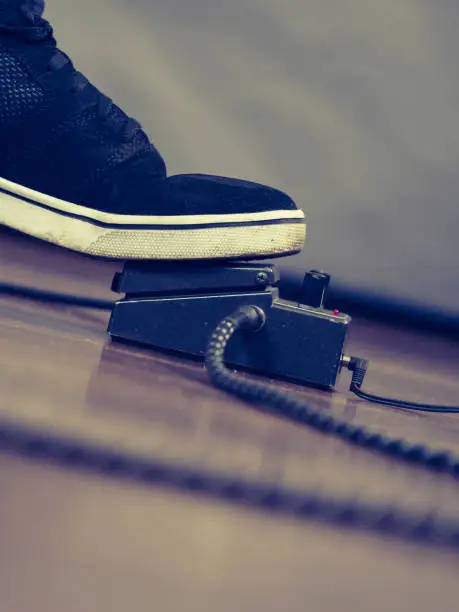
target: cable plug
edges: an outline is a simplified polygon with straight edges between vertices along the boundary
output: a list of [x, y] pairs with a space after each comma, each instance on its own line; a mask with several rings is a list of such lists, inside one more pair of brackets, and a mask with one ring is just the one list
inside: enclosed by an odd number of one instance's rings
[[356, 357], [351, 357], [348, 365], [348, 369], [353, 372], [352, 379], [350, 387], [351, 391], [355, 388], [360, 389], [362, 385], [368, 369], [369, 364], [368, 360], [362, 358]]

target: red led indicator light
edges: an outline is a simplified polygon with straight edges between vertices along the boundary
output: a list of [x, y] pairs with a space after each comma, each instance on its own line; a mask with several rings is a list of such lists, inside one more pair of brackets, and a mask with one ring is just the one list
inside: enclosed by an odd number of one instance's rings
[[336, 309], [333, 311], [333, 315], [338, 316], [340, 313], [340, 311]]

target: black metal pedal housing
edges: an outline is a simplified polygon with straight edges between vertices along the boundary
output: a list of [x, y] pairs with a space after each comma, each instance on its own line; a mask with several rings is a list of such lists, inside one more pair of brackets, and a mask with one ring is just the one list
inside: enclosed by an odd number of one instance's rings
[[121, 273], [116, 274], [112, 287], [114, 291], [125, 295], [113, 308], [108, 330], [112, 339], [126, 341], [203, 359], [210, 335], [221, 320], [243, 305], [256, 305], [265, 312], [267, 320], [263, 329], [259, 333], [236, 336], [228, 347], [227, 363], [232, 366], [259, 373], [271, 378], [289, 380], [299, 383], [329, 389], [334, 387], [341, 368], [345, 339], [351, 318], [347, 315], [325, 309], [323, 305], [330, 277], [322, 272], [313, 271], [306, 274], [301, 304], [281, 299], [278, 292], [279, 272], [277, 266], [252, 263], [204, 264], [128, 262]]

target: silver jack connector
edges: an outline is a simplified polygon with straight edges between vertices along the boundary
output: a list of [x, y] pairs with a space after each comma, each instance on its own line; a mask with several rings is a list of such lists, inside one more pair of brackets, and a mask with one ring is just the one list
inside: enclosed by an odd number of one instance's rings
[[349, 367], [351, 363], [351, 357], [347, 355], [343, 354], [341, 357], [340, 363], [340, 367], [341, 369], [344, 368], [349, 369]]

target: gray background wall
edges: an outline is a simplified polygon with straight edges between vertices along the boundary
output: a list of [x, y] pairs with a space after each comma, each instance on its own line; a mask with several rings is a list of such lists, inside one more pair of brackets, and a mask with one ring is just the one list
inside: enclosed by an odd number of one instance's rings
[[48, 0], [48, 13], [62, 47], [72, 55], [79, 68], [142, 122], [168, 161], [170, 172], [203, 172], [237, 176], [271, 184], [289, 192], [309, 215], [310, 242], [302, 255], [284, 261], [289, 268], [321, 267], [334, 274], [341, 284], [440, 307], [459, 314], [458, 242], [459, 214], [459, 80], [457, 61], [459, 50], [459, 4], [452, 0], [177, 0]]

